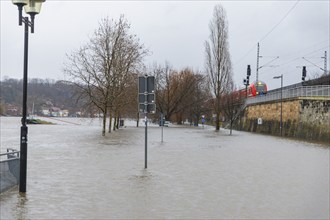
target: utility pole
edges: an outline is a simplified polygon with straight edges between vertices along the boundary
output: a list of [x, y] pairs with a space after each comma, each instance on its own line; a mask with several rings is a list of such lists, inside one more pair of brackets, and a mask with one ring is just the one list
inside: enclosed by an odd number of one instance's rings
[[266, 58], [265, 56], [260, 56], [260, 46], [258, 42], [257, 51], [257, 62], [256, 77], [256, 81], [258, 84], [259, 80], [259, 69], [263, 68], [264, 67], [276, 67], [279, 65], [268, 65], [277, 59], [280, 57], [278, 56], [267, 56], [267, 58], [273, 58], [272, 60], [271, 60], [267, 63], [261, 66], [259, 66], [259, 58]]
[[320, 57], [324, 59], [324, 74], [327, 74], [327, 51], [325, 51], [324, 56], [325, 57]]
[[258, 75], [259, 65], [259, 61], [260, 55], [259, 57], [260, 49], [259, 43], [258, 41], [257, 50], [257, 61], [256, 76], [256, 82], [258, 82]]

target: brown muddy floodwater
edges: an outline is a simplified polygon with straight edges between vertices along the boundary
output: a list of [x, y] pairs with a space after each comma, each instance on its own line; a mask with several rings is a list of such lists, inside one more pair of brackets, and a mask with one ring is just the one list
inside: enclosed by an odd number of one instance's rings
[[[242, 132], [236, 132], [231, 136], [224, 130], [217, 133], [210, 127], [179, 127], [174, 125], [164, 129], [164, 142], [161, 144], [161, 131], [157, 125], [150, 125], [148, 131], [148, 169], [144, 170], [144, 127], [134, 128], [134, 122], [125, 122], [127, 127], [101, 138], [101, 128], [99, 120], [81, 119], [64, 119], [55, 125], [29, 125], [27, 189], [26, 195], [20, 195], [16, 187], [0, 195], [0, 219], [329, 219], [329, 147], [316, 144]], [[19, 149], [19, 140], [20, 118], [1, 117], [1, 153], [8, 147]]]

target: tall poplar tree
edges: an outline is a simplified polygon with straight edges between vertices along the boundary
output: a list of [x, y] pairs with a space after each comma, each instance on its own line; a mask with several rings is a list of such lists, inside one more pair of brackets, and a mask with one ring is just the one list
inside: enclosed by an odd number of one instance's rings
[[228, 84], [232, 79], [231, 63], [229, 51], [228, 36], [228, 24], [225, 9], [220, 5], [216, 5], [213, 13], [213, 17], [209, 24], [210, 35], [208, 40], [205, 43], [206, 60], [205, 65], [209, 78], [211, 92], [214, 97], [213, 108], [214, 113], [216, 116], [215, 122], [217, 132], [220, 128], [220, 124], [221, 104], [222, 95], [226, 89]]

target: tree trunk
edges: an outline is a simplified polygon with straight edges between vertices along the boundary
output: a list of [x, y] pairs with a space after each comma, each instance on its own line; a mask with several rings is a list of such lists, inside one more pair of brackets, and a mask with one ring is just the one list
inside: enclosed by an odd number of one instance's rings
[[105, 136], [106, 128], [107, 114], [107, 110], [105, 107], [105, 110], [103, 112], [103, 119], [102, 132], [102, 136]]
[[116, 124], [117, 131], [119, 128], [120, 118], [118, 114]]
[[220, 114], [218, 111], [216, 114], [216, 131], [219, 131], [220, 129]]
[[114, 120], [113, 127], [113, 131], [117, 130], [116, 129], [117, 118], [115, 114], [114, 116]]
[[110, 110], [109, 117], [109, 124], [108, 133], [111, 133], [111, 129], [113, 128], [111, 128], [112, 122], [112, 113]]

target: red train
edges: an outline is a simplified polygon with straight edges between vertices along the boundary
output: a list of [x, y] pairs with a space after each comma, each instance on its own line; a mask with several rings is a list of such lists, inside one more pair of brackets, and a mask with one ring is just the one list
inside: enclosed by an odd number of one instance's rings
[[250, 97], [254, 97], [259, 95], [263, 95], [267, 94], [267, 84], [262, 81], [255, 82], [257, 81], [255, 81], [248, 86], [247, 91], [247, 96], [246, 93], [246, 89], [239, 90], [239, 93], [241, 97], [244, 96]]

